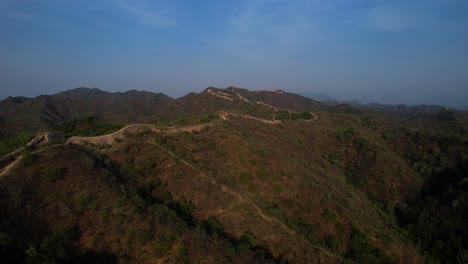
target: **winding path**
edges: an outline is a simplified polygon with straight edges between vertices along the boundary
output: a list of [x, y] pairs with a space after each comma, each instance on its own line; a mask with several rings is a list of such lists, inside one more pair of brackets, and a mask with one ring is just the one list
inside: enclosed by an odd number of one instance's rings
[[[259, 217], [268, 222], [273, 223], [280, 226], [284, 231], [294, 236], [296, 235], [296, 232], [288, 227], [282, 222], [277, 219], [277, 218], [266, 215], [261, 208], [256, 205], [250, 198], [243, 195], [229, 187], [217, 181], [214, 178], [207, 175], [200, 169], [195, 166], [189, 162], [178, 156], [171, 151], [153, 142], [148, 142], [161, 150], [166, 152], [173, 158], [193, 170], [196, 171], [202, 180], [206, 180], [213, 185], [219, 187], [225, 193], [233, 197], [239, 201], [239, 203], [249, 205], [257, 213]], [[342, 257], [320, 246], [313, 244], [306, 240], [305, 241], [308, 246], [316, 249], [320, 251], [331, 258], [336, 259], [341, 261]], [[221, 215], [226, 213], [225, 209], [216, 210], [216, 214]]]
[[154, 125], [148, 124], [134, 124], [128, 125], [121, 129], [115, 132], [106, 135], [90, 137], [81, 137], [77, 136], [71, 137], [66, 141], [66, 144], [81, 144], [84, 142], [95, 144], [110, 145], [114, 143], [117, 138], [123, 138], [126, 133], [133, 133], [145, 130], [158, 133], [164, 133], [168, 134], [177, 133], [199, 131], [205, 127], [212, 126], [216, 123], [212, 122], [210, 123], [200, 124], [187, 126], [167, 127], [159, 127]]
[[[134, 133], [145, 130], [157, 133], [168, 134], [187, 132], [199, 131], [206, 127], [212, 126], [219, 122], [210, 122], [210, 123], [173, 127], [160, 127], [148, 124], [131, 124], [115, 132], [106, 135], [91, 137], [70, 137], [64, 144], [78, 144], [76, 145], [98, 144], [111, 145], [115, 143], [117, 138], [123, 138], [126, 133]], [[248, 205], [256, 215], [267, 222], [277, 225], [286, 232], [294, 236], [296, 235], [296, 232], [274, 217], [269, 216], [246, 195], [243, 195], [235, 190], [219, 182], [215, 179], [207, 175], [200, 169], [189, 162], [177, 156], [176, 154], [153, 142], [148, 142], [166, 152], [172, 157], [180, 162], [192, 170], [196, 171], [200, 178], [221, 189], [225, 193], [231, 196], [240, 203]], [[4, 166], [0, 170], [0, 177], [9, 173], [21, 160], [21, 153], [25, 150], [24, 146], [2, 158], [2, 160], [8, 157], [13, 157], [11, 162]], [[247, 115], [238, 115], [220, 111], [219, 114], [222, 120], [226, 120], [230, 117], [246, 118], [269, 124], [277, 124], [282, 122], [279, 120], [271, 120], [263, 119]], [[306, 241], [309, 246], [317, 249], [326, 255], [335, 259], [341, 260], [341, 257], [320, 246], [314, 245]], [[36, 146], [43, 142], [47, 142], [47, 133], [43, 133], [29, 142], [26, 146]], [[225, 209], [217, 210], [217, 214], [225, 214]], [[49, 145], [34, 152], [38, 153], [48, 148]], [[317, 116], [311, 112], [314, 118], [306, 121], [313, 121], [317, 119]], [[248, 100], [244, 98], [239, 95], [240, 100]], [[225, 96], [219, 94], [216, 96]]]
[[208, 179], [210, 183], [221, 188], [222, 191], [234, 197], [241, 203], [248, 204], [253, 207], [260, 217], [265, 220], [269, 222], [273, 222], [279, 224], [286, 231], [291, 234], [295, 234], [295, 232], [289, 229], [286, 225], [275, 218], [270, 217], [264, 214], [262, 210], [250, 199], [244, 196], [225, 185], [217, 182], [213, 177], [208, 176], [201, 170], [185, 160], [177, 156], [172, 152], [152, 142], [150, 143], [154, 145], [160, 149], [168, 153], [172, 157], [191, 169], [198, 172], [202, 179]]
[[[259, 101], [253, 102], [239, 94], [239, 93], [234, 90], [237, 89], [233, 87], [231, 90], [237, 97], [238, 98], [233, 98], [230, 94], [220, 91], [215, 92], [214, 93], [212, 89], [207, 89], [207, 93], [226, 100], [232, 101], [235, 99], [239, 99], [247, 103], [252, 104], [257, 104], [265, 106], [271, 108], [274, 112], [278, 112], [282, 110], [278, 108], [269, 104]], [[257, 120], [266, 123], [270, 124], [274, 124], [281, 123], [281, 121], [279, 122], [275, 122], [278, 120], [267, 120], [254, 117], [246, 115], [243, 116], [243, 117]], [[274, 91], [270, 90], [258, 90], [254, 92], [260, 93], [258, 92], [269, 92], [273, 93], [282, 94], [285, 92], [281, 90]], [[304, 119], [304, 121], [312, 122], [317, 120], [319, 118], [318, 117], [315, 113], [311, 112], [309, 113], [314, 117], [311, 119]], [[289, 112], [294, 113], [294, 111], [292, 111], [286, 110]]]

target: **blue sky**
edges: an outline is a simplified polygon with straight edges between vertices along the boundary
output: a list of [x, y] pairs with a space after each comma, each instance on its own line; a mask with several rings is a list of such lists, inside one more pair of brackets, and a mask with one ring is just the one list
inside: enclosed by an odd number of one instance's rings
[[282, 89], [294, 92], [326, 93], [340, 99], [413, 104], [425, 103], [467, 107], [468, 89], [468, 0], [189, 0], [0, 0], [0, 99], [9, 95], [33, 96], [53, 93], [81, 86], [96, 87], [110, 91], [122, 91], [133, 89], [163, 92], [176, 98], [192, 91], [198, 92], [209, 86], [225, 87], [231, 85], [253, 89]]

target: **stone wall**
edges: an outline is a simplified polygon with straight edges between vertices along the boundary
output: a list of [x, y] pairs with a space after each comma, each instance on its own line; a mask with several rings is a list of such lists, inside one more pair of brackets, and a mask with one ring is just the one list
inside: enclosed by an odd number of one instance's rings
[[45, 138], [45, 142], [49, 144], [64, 144], [66, 139], [64, 134], [55, 132], [46, 132], [44, 136]]

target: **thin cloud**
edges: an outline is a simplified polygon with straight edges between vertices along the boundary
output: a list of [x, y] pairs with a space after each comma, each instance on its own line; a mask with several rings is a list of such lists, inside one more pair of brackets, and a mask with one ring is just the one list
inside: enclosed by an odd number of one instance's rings
[[370, 28], [379, 31], [404, 31], [418, 28], [422, 23], [421, 23], [423, 19], [420, 15], [416, 10], [410, 10], [390, 5], [379, 5], [381, 6], [376, 6], [370, 9], [368, 15]]
[[21, 21], [30, 21], [34, 20], [34, 16], [25, 12], [11, 10], [4, 13], [5, 17], [12, 20]]
[[152, 1], [140, 1], [118, 0], [116, 2], [119, 8], [133, 17], [142, 25], [154, 28], [161, 28], [172, 27], [177, 26], [177, 22], [175, 18], [167, 6], [163, 6], [160, 1], [156, 6]]
[[255, 58], [261, 60], [268, 57], [267, 54], [273, 54], [277, 57], [287, 58], [292, 53], [296, 52], [310, 40], [320, 35], [318, 29], [310, 18], [309, 13], [311, 6], [317, 7], [322, 1], [295, 1], [273, 0], [256, 0], [254, 1], [243, 1], [230, 15], [226, 24], [226, 30], [220, 37], [219, 41], [225, 44], [227, 50], [248, 57], [250, 61]]
[[14, 2], [10, 1], [6, 1], [2, 3], [0, 3], [0, 21], [2, 21], [10, 23], [17, 23], [30, 22], [34, 21], [35, 17], [31, 14], [20, 8], [20, 7], [16, 6]]
[[364, 29], [368, 29], [377, 31], [388, 32], [419, 31], [447, 30], [461, 21], [466, 21], [465, 17], [456, 16], [454, 13], [458, 13], [454, 8], [458, 5], [463, 8], [462, 1], [456, 0], [452, 1], [440, 0], [416, 0], [412, 1], [402, 0], [397, 0], [389, 3], [389, 1], [383, 2], [377, 2], [370, 4], [366, 14], [362, 18], [356, 17], [356, 19]]

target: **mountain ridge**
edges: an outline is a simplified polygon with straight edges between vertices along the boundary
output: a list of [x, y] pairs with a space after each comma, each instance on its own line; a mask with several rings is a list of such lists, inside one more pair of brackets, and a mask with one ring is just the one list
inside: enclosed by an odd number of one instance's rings
[[[208, 87], [203, 91], [174, 99], [158, 94], [135, 91], [111, 95], [97, 89], [79, 89], [57, 96], [41, 96], [34, 99], [12, 99], [0, 102], [2, 124], [0, 131], [55, 131], [50, 142], [36, 140], [6, 161], [0, 177], [0, 234], [7, 242], [7, 253], [18, 262], [31, 262], [33, 258], [49, 258], [59, 262], [91, 255], [95, 258], [109, 258], [141, 263], [157, 260], [170, 263], [190, 262], [229, 263], [419, 263], [433, 259], [456, 259], [466, 240], [463, 211], [468, 205], [463, 199], [465, 185], [463, 176], [468, 128], [468, 114], [446, 111], [407, 117], [397, 117], [376, 111], [344, 104], [332, 106], [281, 90], [252, 91], [235, 87], [220, 88]], [[13, 151], [32, 139], [26, 135], [4, 135], [0, 148]], [[430, 210], [440, 212], [440, 217], [429, 215]], [[441, 192], [429, 193], [438, 185]], [[461, 234], [459, 240], [452, 239], [455, 233]], [[421, 217], [426, 225], [417, 223]], [[29, 238], [22, 229], [32, 234]]]

